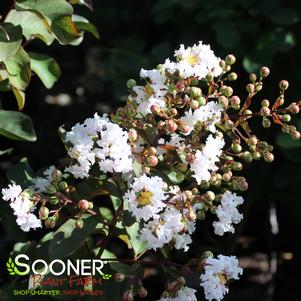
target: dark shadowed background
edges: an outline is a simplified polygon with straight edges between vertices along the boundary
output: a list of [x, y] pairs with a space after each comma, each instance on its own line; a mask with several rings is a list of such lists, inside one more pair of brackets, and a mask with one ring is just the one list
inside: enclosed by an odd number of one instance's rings
[[[1, 150], [13, 146], [12, 156], [0, 156], [0, 186], [6, 185], [5, 171], [25, 156], [35, 170], [54, 163], [59, 166], [66, 153], [57, 133], [57, 128], [65, 123], [67, 128], [96, 112], [109, 112], [124, 103], [128, 94], [126, 83], [128, 78], [139, 78], [139, 68], [152, 68], [173, 55], [173, 51], [182, 43], [189, 46], [200, 40], [211, 45], [217, 56], [223, 57], [230, 52], [238, 58], [233, 70], [240, 75], [235, 85], [242, 98], [246, 95], [244, 86], [248, 83], [248, 72], [257, 71], [261, 65], [268, 65], [272, 71], [257, 102], [266, 97], [273, 101], [277, 96], [279, 80], [286, 79], [291, 83], [286, 99], [287, 103], [298, 100], [301, 95], [301, 2], [297, 0], [231, 0], [227, 1], [219, 0], [166, 0], [122, 1], [94, 0], [94, 13], [82, 7], [77, 9], [96, 25], [101, 35], [100, 41], [87, 34], [83, 43], [78, 47], [55, 45], [47, 48], [39, 40], [29, 45], [27, 49], [42, 50], [57, 59], [62, 69], [63, 76], [52, 90], [46, 90], [38, 79], [34, 77], [27, 91], [26, 113], [32, 117], [39, 140], [34, 143], [16, 142], [0, 137]], [[211, 228], [201, 221], [190, 254], [195, 255], [211, 247], [216, 253], [237, 254], [246, 268], [244, 278], [230, 288], [230, 294], [225, 300], [235, 300], [281, 301], [300, 301], [299, 284], [301, 280], [301, 199], [300, 195], [301, 173], [301, 142], [293, 142], [280, 133], [281, 129], [274, 126], [263, 131], [261, 126], [255, 126], [255, 132], [275, 146], [275, 162], [271, 164], [256, 162], [247, 167], [244, 172], [249, 180], [249, 191], [243, 194], [246, 201], [244, 209], [245, 220], [238, 227], [235, 235], [227, 235], [221, 239], [210, 235]], [[8, 209], [0, 204], [1, 225], [0, 252], [1, 268], [15, 242], [36, 238], [34, 233], [26, 235], [17, 229]], [[1, 97], [2, 108], [17, 109], [12, 95], [4, 93]], [[151, 278], [147, 284], [150, 291], [150, 301], [157, 296], [157, 287], [152, 289], [154, 283]], [[0, 275], [0, 282], [4, 285], [9, 281], [3, 270]], [[5, 1], [1, 0], [0, 9], [4, 9]], [[297, 128], [301, 129], [300, 119]]]

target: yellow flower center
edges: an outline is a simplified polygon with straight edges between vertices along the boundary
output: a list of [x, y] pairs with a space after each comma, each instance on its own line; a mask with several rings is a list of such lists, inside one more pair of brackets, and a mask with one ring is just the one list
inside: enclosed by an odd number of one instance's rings
[[147, 96], [148, 97], [149, 97], [154, 94], [154, 91], [151, 85], [149, 84], [151, 83], [147, 83], [144, 88], [144, 91]]
[[141, 191], [139, 194], [138, 198], [137, 196], [137, 203], [138, 201], [139, 205], [144, 206], [149, 205], [151, 203], [151, 199], [153, 195], [153, 193], [149, 191]]
[[200, 60], [198, 56], [194, 54], [189, 54], [186, 58], [185, 56], [185, 60], [192, 66], [193, 66], [199, 63]]
[[226, 285], [228, 282], [227, 275], [226, 277], [225, 273], [221, 273], [223, 272], [219, 273], [218, 274], [219, 279], [221, 283], [221, 284]]

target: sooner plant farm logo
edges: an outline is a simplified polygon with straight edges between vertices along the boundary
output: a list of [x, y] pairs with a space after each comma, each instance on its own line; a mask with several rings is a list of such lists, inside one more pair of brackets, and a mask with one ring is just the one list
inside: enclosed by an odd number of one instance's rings
[[[31, 290], [14, 290], [14, 295], [34, 295], [38, 294], [57, 295], [82, 295], [93, 294], [102, 295], [102, 290], [94, 290], [94, 288], [100, 288], [102, 284], [103, 280], [108, 280], [113, 276], [103, 272], [104, 264], [102, 260], [98, 259], [80, 259], [72, 260], [68, 259], [65, 261], [59, 259], [55, 259], [48, 263], [42, 259], [37, 259], [32, 262], [27, 254], [19, 254], [13, 259], [9, 258], [6, 263], [6, 267], [9, 274], [13, 276], [29, 276], [29, 281], [31, 284]], [[42, 287], [47, 289], [41, 290], [37, 291], [36, 289]]]

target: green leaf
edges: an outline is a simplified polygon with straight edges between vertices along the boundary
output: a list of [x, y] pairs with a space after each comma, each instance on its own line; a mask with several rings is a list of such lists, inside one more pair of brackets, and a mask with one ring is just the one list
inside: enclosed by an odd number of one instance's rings
[[75, 219], [70, 219], [65, 222], [61, 227], [57, 229], [49, 245], [49, 255], [50, 259], [61, 259], [66, 257], [72, 254], [76, 251], [81, 247], [82, 247], [85, 241], [92, 233], [98, 225], [99, 221], [99, 216], [87, 215], [81, 216], [84, 221], [84, 226], [81, 230], [75, 227]]
[[100, 215], [101, 213], [102, 218], [108, 221], [109, 222], [111, 222], [113, 218], [113, 214], [111, 210], [109, 208], [105, 207], [99, 207]]
[[76, 191], [80, 198], [86, 199], [89, 200], [93, 199], [95, 196], [104, 194], [103, 189], [103, 181], [101, 181], [97, 179], [86, 179], [78, 184], [77, 186], [76, 184]]
[[138, 222], [135, 222], [134, 224], [128, 227], [126, 227], [126, 230], [129, 236], [129, 239], [135, 254], [135, 256], [137, 256], [142, 253], [146, 250], [146, 243], [140, 240], [138, 234], [139, 236], [140, 227]]
[[46, 55], [33, 52], [29, 52], [30, 59], [31, 65], [32, 70], [37, 74], [45, 86], [45, 87], [49, 89], [53, 87], [54, 84], [58, 79], [61, 75], [61, 71], [59, 66], [56, 61], [52, 58]]
[[92, 33], [98, 40], [100, 37], [99, 33], [96, 27], [92, 24], [85, 18], [81, 16], [77, 15], [73, 15], [72, 18], [72, 20], [75, 24], [78, 29], [82, 31], [86, 31]]
[[31, 119], [26, 115], [20, 112], [0, 110], [0, 134], [14, 140], [28, 141], [33, 142], [37, 139], [33, 126]]
[[0, 62], [5, 60], [12, 56], [18, 51], [21, 46], [22, 40], [22, 30], [21, 26], [16, 26], [10, 23], [5, 23], [1, 25], [0, 26], [0, 50], [1, 48], [0, 55]]
[[277, 137], [276, 139], [276, 143], [282, 148], [285, 150], [288, 150], [297, 149], [301, 148], [301, 141], [299, 140], [293, 140], [289, 135], [284, 133], [280, 133]]
[[21, 25], [23, 32], [23, 34], [27, 40], [33, 38], [31, 37], [36, 37], [42, 40], [46, 45], [51, 45], [55, 38], [52, 32], [49, 24], [45, 18], [40, 14], [30, 11], [19, 11], [12, 9], [6, 18], [6, 21], [13, 23], [15, 25]]
[[25, 90], [29, 83], [31, 78], [31, 75], [30, 60], [29, 56], [23, 48], [20, 48], [15, 54], [6, 60], [5, 59], [4, 63], [9, 74], [9, 80], [10, 84], [19, 90]]
[[51, 28], [58, 40], [62, 45], [68, 44], [75, 41], [76, 40], [80, 37], [80, 34], [74, 23], [71, 18], [71, 16], [63, 16], [54, 20], [51, 25]]
[[51, 22], [58, 18], [69, 15], [71, 16], [73, 12], [73, 7], [65, 0], [53, 0], [49, 1], [41, 0], [17, 0], [16, 3], [16, 10], [21, 11], [27, 10], [34, 11], [41, 14]]
[[22, 91], [14, 87], [12, 87], [12, 90], [16, 98], [18, 106], [19, 111], [20, 111], [24, 108], [25, 102], [25, 93]]
[[185, 177], [181, 172], [171, 171], [170, 172], [166, 172], [166, 174], [170, 181], [174, 184], [179, 184], [184, 181]]
[[29, 164], [27, 158], [22, 158], [19, 163], [13, 166], [7, 171], [6, 176], [10, 181], [14, 181], [16, 183], [20, 185], [24, 188], [28, 187], [31, 183], [33, 176], [34, 178], [34, 173]]

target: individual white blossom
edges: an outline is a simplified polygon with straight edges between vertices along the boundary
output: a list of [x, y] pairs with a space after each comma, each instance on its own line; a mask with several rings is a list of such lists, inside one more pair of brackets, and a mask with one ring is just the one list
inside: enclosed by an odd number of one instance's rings
[[220, 58], [216, 57], [213, 51], [211, 50], [209, 45], [205, 45], [200, 41], [199, 43], [187, 48], [182, 44], [181, 44], [179, 49], [175, 51], [175, 57], [177, 58], [177, 62], [173, 62], [168, 59], [165, 61], [164, 65], [167, 71], [172, 74], [178, 71], [181, 77], [188, 78], [194, 76], [200, 78], [204, 78], [211, 72], [215, 76], [219, 76], [222, 72], [222, 68], [219, 66]]
[[13, 210], [16, 217], [16, 221], [17, 223], [23, 231], [27, 232], [31, 229], [35, 229], [41, 227], [42, 227], [41, 222], [32, 212], [35, 210], [35, 206], [29, 198], [28, 192], [22, 192], [21, 186], [13, 184], [9, 184], [8, 188], [2, 188], [2, 198], [6, 201], [10, 201], [10, 206]]
[[197, 301], [197, 299], [195, 295], [196, 291], [196, 290], [184, 286], [179, 290], [177, 291], [177, 295], [174, 297], [168, 297], [162, 298], [159, 300], [157, 301]]
[[239, 266], [238, 259], [234, 256], [230, 256], [218, 255], [217, 259], [211, 258], [206, 259], [204, 269], [205, 273], [201, 275], [201, 285], [204, 289], [206, 299], [210, 301], [213, 300], [219, 301], [223, 299], [225, 294], [228, 293], [228, 287], [229, 281], [233, 279], [235, 280], [239, 279], [239, 275], [241, 275], [243, 271]]
[[188, 124], [189, 131], [184, 135], [189, 135], [194, 128], [197, 123], [199, 122], [211, 132], [214, 133], [216, 132], [216, 128], [215, 126], [220, 120], [223, 110], [221, 106], [217, 103], [213, 101], [209, 101], [204, 105], [193, 111], [190, 109], [191, 110], [185, 112], [185, 117], [184, 115], [181, 119], [187, 126]]
[[213, 223], [214, 230], [215, 234], [222, 236], [225, 232], [229, 232], [234, 233], [234, 228], [232, 224], [238, 224], [242, 220], [243, 216], [237, 209], [237, 206], [241, 205], [244, 201], [242, 197], [238, 196], [234, 193], [227, 191], [222, 196], [221, 203], [216, 209], [216, 214], [219, 220], [214, 222]]
[[118, 172], [125, 173], [133, 169], [132, 154], [130, 145], [128, 143], [128, 133], [119, 126], [111, 122], [105, 114], [102, 118], [96, 114], [95, 114], [93, 118], [86, 119], [83, 124], [77, 124], [73, 126], [70, 132], [67, 132], [65, 140], [67, 143], [71, 143], [72, 146], [69, 150], [69, 155], [77, 162], [66, 168], [65, 171], [72, 173], [77, 178], [85, 178], [89, 176], [90, 168], [97, 162], [101, 171], [105, 172]]
[[168, 196], [164, 190], [164, 182], [160, 177], [156, 176], [152, 177], [148, 177], [147, 175], [143, 174], [141, 177], [135, 178], [133, 182], [130, 186], [129, 190], [124, 196], [124, 200], [127, 202], [129, 210], [136, 219], [138, 221], [142, 220], [147, 221], [152, 218], [158, 217], [158, 213], [167, 205], [164, 202]]
[[170, 135], [169, 140], [163, 139], [165, 138], [160, 138], [158, 141], [157, 154], [159, 155], [163, 154], [167, 152], [165, 148], [164, 150], [164, 146], [171, 146], [177, 148], [181, 147], [183, 145], [184, 139], [179, 135], [175, 133], [174, 133]]
[[212, 171], [216, 171], [218, 168], [216, 164], [219, 160], [219, 157], [225, 144], [224, 139], [218, 136], [214, 138], [212, 135], [209, 135], [206, 141], [205, 146], [202, 151], [198, 150], [195, 154], [195, 159], [191, 164], [190, 168], [193, 173], [192, 177], [193, 176], [196, 180], [199, 185], [203, 181], [207, 181], [210, 179]]
[[41, 192], [45, 192], [47, 187], [51, 184], [53, 180], [52, 178], [52, 174], [55, 169], [55, 166], [51, 165], [53, 166], [51, 166], [42, 173], [44, 174], [40, 177], [37, 177], [32, 179], [33, 184], [30, 188], [36, 191]]

